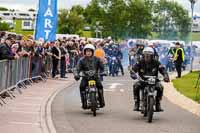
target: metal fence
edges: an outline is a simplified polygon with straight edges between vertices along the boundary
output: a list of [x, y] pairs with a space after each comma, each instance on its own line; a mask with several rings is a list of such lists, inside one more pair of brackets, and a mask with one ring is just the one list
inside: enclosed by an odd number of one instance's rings
[[0, 83], [0, 94], [10, 90], [10, 89], [14, 88], [20, 83], [22, 83], [24, 86], [23, 82], [26, 80], [29, 81], [30, 79], [29, 75], [30, 71], [30, 60], [27, 56], [26, 58], [21, 58], [17, 60], [4, 60], [0, 61], [0, 78], [1, 76]]
[[[28, 88], [25, 86], [30, 85], [31, 85], [35, 79], [39, 78], [44, 81], [47, 77], [47, 74], [51, 72], [51, 58], [48, 56], [46, 56], [42, 58], [34, 57], [24, 57], [17, 60], [0, 60], [0, 94], [2, 94], [7, 93], [11, 98], [15, 97], [12, 92], [11, 90], [13, 89], [17, 89], [21, 94], [22, 92], [20, 88]], [[0, 100], [4, 102], [0, 96]]]

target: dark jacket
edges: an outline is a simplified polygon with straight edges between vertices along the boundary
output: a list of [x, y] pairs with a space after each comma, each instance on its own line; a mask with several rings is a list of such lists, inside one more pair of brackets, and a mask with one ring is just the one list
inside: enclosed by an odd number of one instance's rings
[[133, 66], [133, 71], [137, 73], [138, 73], [141, 78], [144, 78], [144, 75], [153, 76], [158, 76], [158, 72], [160, 72], [163, 76], [168, 78], [169, 77], [167, 72], [164, 67], [163, 67], [159, 61], [155, 60], [151, 61], [152, 62], [148, 64], [143, 60], [142, 60], [138, 62]]
[[[52, 54], [57, 56], [58, 58], [59, 56], [59, 50], [58, 49], [60, 48], [56, 48], [55, 45], [51, 50], [51, 52]], [[58, 61], [58, 59], [54, 56], [52, 56], [53, 61]]]
[[91, 70], [96, 72], [96, 77], [98, 77], [98, 72], [100, 71], [104, 71], [104, 66], [100, 59], [94, 56], [90, 58], [86, 57], [82, 57], [79, 61], [76, 67], [76, 71], [74, 73], [75, 75], [79, 75], [80, 72], [84, 72], [83, 73], [87, 71], [90, 71]]
[[10, 47], [6, 44], [0, 44], [0, 60], [8, 59], [12, 59], [10, 60], [14, 59], [14, 54], [13, 56], [12, 51]]
[[65, 60], [65, 56], [67, 53], [63, 47], [60, 47], [61, 55], [61, 60]]

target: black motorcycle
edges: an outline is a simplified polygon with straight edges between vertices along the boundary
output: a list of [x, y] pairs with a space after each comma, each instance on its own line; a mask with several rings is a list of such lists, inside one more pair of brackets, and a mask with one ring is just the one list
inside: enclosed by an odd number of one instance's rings
[[96, 72], [91, 70], [92, 71], [89, 71], [83, 72], [82, 76], [80, 76], [88, 79], [88, 86], [86, 88], [86, 96], [84, 100], [86, 102], [87, 108], [87, 109], [91, 109], [92, 113], [93, 111], [93, 116], [96, 116], [96, 111], [99, 110], [99, 105], [100, 107], [99, 100], [98, 91], [96, 85], [95, 77], [96, 77], [100, 75], [104, 75], [105, 74], [100, 74], [96, 75], [98, 74]]
[[111, 65], [110, 63], [111, 67], [111, 72], [110, 72], [113, 77], [116, 76], [118, 76], [118, 72], [119, 70], [117, 57], [113, 57], [115, 56], [111, 57], [111, 63], [110, 61]]
[[139, 79], [145, 83], [145, 87], [142, 91], [142, 89], [140, 89], [140, 109], [141, 113], [145, 116], [143, 117], [147, 117], [149, 123], [151, 123], [153, 118], [154, 110], [154, 109], [156, 102], [157, 91], [155, 87], [156, 87], [156, 83], [158, 80], [156, 76], [144, 76], [145, 79]]

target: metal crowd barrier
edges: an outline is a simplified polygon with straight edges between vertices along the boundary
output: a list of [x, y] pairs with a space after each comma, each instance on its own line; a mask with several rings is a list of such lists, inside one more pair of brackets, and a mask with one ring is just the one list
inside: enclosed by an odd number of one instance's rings
[[[22, 93], [21, 89], [19, 88], [27, 88], [26, 85], [30, 85], [32, 84], [34, 79], [40, 79], [44, 81], [47, 77], [46, 73], [51, 70], [50, 64], [51, 64], [50, 60], [46, 60], [46, 57], [42, 58], [26, 57], [24, 57], [17, 60], [0, 60], [0, 95], [4, 93], [7, 93], [10, 97], [11, 99], [15, 97], [12, 92], [11, 90], [14, 89], [16, 89], [20, 92], [18, 93]], [[0, 97], [0, 100], [4, 103], [6, 102]], [[38, 66], [33, 69], [33, 66], [33, 65], [34, 65]], [[33, 75], [33, 70], [34, 70], [35, 73]], [[1, 101], [0, 104], [1, 105], [2, 105]]]

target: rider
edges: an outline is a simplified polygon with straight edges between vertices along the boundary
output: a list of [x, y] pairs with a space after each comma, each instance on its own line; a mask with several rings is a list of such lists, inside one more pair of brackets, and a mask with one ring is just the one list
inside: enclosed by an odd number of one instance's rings
[[[146, 47], [143, 51], [144, 57], [141, 61], [137, 62], [132, 68], [131, 74], [131, 78], [135, 80], [137, 77], [136, 73], [138, 73], [141, 78], [145, 80], [144, 75], [151, 76], [158, 76], [158, 72], [159, 72], [164, 76], [164, 80], [165, 82], [169, 82], [169, 78], [168, 74], [165, 70], [165, 69], [161, 64], [160, 62], [154, 59], [154, 50], [150, 47]], [[144, 81], [137, 81], [134, 85], [133, 87], [134, 99], [135, 102], [134, 111], [139, 111], [140, 99], [139, 91], [140, 89], [144, 89], [145, 85], [143, 82]], [[156, 111], [162, 111], [162, 109], [160, 103], [161, 100], [163, 95], [163, 87], [160, 82], [157, 82], [156, 87], [157, 92], [156, 103]]]
[[148, 44], [148, 48], [149, 47], [153, 48], [154, 52], [154, 58], [157, 60], [159, 60], [159, 55], [155, 47], [155, 43], [149, 42]]
[[[95, 47], [91, 44], [87, 44], [84, 48], [83, 53], [84, 51], [84, 57], [81, 58], [78, 63], [74, 72], [74, 77], [77, 82], [80, 78], [79, 72], [83, 72], [83, 74], [88, 75], [84, 72], [91, 71], [95, 71], [96, 75], [94, 80], [96, 81], [96, 86], [98, 90], [98, 93], [100, 106], [102, 109], [105, 105], [103, 93], [103, 86], [98, 76], [98, 72], [104, 70], [104, 66], [100, 59], [94, 56]], [[81, 98], [82, 106], [83, 109], [87, 109], [86, 93], [85, 92], [86, 88], [88, 84], [88, 79], [85, 77], [83, 77], [80, 84], [80, 94]]]
[[112, 56], [117, 58], [119, 68], [120, 68], [122, 76], [123, 74], [124, 76], [124, 71], [123, 66], [121, 61], [123, 58], [123, 54], [120, 49], [118, 45], [117, 47], [116, 43], [114, 46], [113, 44], [113, 49]]
[[141, 60], [143, 57], [143, 51], [145, 47], [145, 44], [141, 42], [137, 43], [139, 44], [135, 44], [137, 45], [136, 56], [137, 61]]

